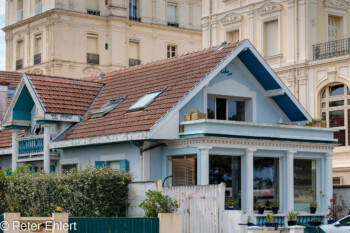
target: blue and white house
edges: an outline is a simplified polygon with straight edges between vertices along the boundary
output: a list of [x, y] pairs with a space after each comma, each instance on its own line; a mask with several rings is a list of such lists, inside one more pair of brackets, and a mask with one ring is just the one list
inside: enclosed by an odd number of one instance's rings
[[[168, 185], [178, 186], [226, 183], [226, 196], [239, 201], [236, 207], [248, 216], [255, 216], [253, 221], [262, 221], [264, 216], [256, 214], [258, 205], [265, 205], [269, 211], [272, 202], [278, 202], [280, 217], [292, 210], [300, 211], [307, 216], [308, 204], [313, 201], [318, 202], [317, 216], [325, 216], [332, 194], [332, 156], [335, 145], [334, 129], [304, 126], [312, 119], [309, 115], [248, 40], [244, 40], [169, 59], [108, 74], [90, 81], [82, 81], [24, 74], [3, 121], [4, 131], [0, 134], [7, 135], [9, 129], [12, 133], [12, 145], [0, 149], [0, 166], [5, 167], [12, 163], [12, 167], [29, 163], [36, 167], [58, 172], [76, 167], [83, 167], [91, 164], [97, 166], [108, 166], [133, 172], [135, 181], [162, 180]], [[24, 107], [17, 103], [24, 94], [31, 107]], [[191, 109], [201, 113], [192, 115], [192, 120], [187, 118]], [[40, 143], [31, 142], [36, 138], [42, 138]], [[78, 91], [85, 87], [83, 94]], [[67, 84], [68, 88], [58, 88]]]

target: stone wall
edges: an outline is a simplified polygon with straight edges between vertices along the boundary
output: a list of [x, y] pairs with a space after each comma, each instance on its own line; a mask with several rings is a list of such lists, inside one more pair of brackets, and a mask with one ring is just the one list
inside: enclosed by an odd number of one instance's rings
[[[333, 187], [333, 193], [337, 198], [337, 204], [343, 206], [343, 210], [341, 214], [340, 215], [341, 218], [346, 216], [349, 215], [350, 209], [350, 185], [337, 185]], [[344, 201], [344, 205], [342, 204]]]

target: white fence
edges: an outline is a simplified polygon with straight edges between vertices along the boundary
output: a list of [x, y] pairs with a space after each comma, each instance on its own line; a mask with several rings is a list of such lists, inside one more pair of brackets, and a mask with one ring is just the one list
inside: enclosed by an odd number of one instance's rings
[[182, 213], [183, 225], [183, 233], [219, 233], [220, 219], [221, 218], [220, 213], [224, 210], [225, 194], [225, 187], [224, 183], [219, 185], [195, 186], [178, 186], [164, 187], [162, 191], [164, 195], [168, 195], [178, 202], [179, 206], [178, 212]]

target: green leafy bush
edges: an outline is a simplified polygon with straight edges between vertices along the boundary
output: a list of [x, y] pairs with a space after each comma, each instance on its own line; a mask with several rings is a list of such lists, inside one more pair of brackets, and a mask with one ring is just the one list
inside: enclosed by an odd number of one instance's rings
[[118, 171], [107, 167], [95, 168], [91, 166], [78, 170], [72, 170], [66, 173], [47, 173], [40, 171], [35, 173], [30, 171], [27, 167], [19, 169], [7, 177], [5, 170], [0, 173], [0, 213], [18, 211], [24, 216], [50, 216], [55, 210], [57, 206], [61, 206], [63, 211], [69, 213], [71, 217], [113, 217], [123, 215], [127, 202], [128, 185], [131, 181], [132, 177], [129, 173]]
[[146, 196], [147, 196], [146, 200], [141, 203], [140, 203], [139, 207], [140, 207], [145, 210], [145, 217], [158, 217], [158, 213], [171, 213], [175, 212], [178, 207], [177, 202], [172, 200], [170, 196], [164, 195], [159, 191], [154, 191], [150, 190], [146, 192]]

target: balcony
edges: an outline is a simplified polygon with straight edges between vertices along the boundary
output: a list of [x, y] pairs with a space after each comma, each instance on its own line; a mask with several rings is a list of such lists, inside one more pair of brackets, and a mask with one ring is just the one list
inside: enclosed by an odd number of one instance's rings
[[329, 128], [311, 127], [306, 126], [260, 123], [236, 121], [222, 120], [202, 119], [200, 120], [195, 120], [182, 122], [180, 126], [180, 138], [186, 138], [207, 136], [214, 137], [231, 137], [236, 138], [276, 140], [295, 141], [312, 142], [333, 143], [338, 140], [333, 139], [333, 133], [337, 130]]
[[98, 65], [99, 63], [99, 54], [89, 53], [87, 53], [87, 63], [89, 64]]
[[173, 27], [177, 27], [178, 28], [179, 27], [179, 23], [173, 22], [167, 22], [167, 25]]
[[141, 60], [139, 59], [134, 59], [130, 58], [129, 61], [129, 67], [136, 66], [136, 65], [140, 65], [141, 64]]
[[140, 22], [141, 22], [141, 18], [136, 16], [131, 16], [130, 14], [129, 19], [130, 20]]
[[22, 69], [23, 67], [23, 59], [18, 59], [20, 60], [16, 60], [16, 70]]
[[34, 57], [34, 65], [41, 64], [41, 53], [39, 54], [35, 54]]
[[44, 138], [41, 134], [40, 136], [30, 137], [24, 138], [20, 138], [18, 142], [18, 150], [19, 156], [21, 156], [31, 154], [42, 154], [43, 152], [43, 146]]
[[350, 53], [350, 38], [346, 38], [346, 39], [337, 40], [313, 45], [313, 60], [319, 60], [340, 56], [342, 56]]
[[96, 15], [100, 16], [100, 11], [99, 10], [87, 9], [87, 14]]

